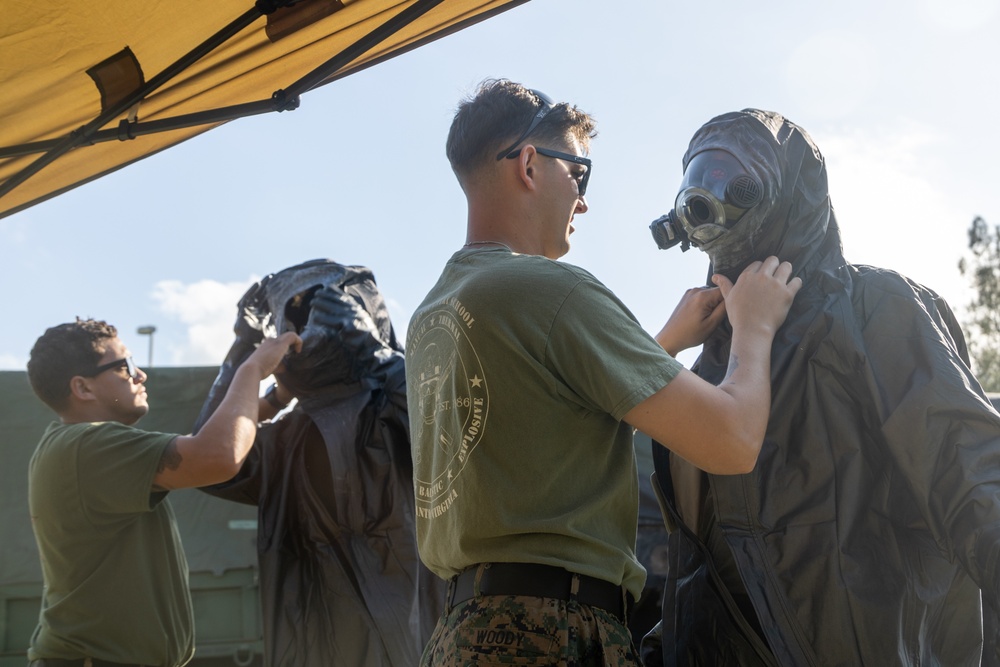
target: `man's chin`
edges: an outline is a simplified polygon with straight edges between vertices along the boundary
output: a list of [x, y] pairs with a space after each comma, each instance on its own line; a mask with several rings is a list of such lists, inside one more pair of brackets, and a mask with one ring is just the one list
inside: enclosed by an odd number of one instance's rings
[[136, 423], [149, 412], [149, 406], [146, 404], [137, 405], [131, 416], [131, 421], [125, 422], [125, 424], [130, 426]]

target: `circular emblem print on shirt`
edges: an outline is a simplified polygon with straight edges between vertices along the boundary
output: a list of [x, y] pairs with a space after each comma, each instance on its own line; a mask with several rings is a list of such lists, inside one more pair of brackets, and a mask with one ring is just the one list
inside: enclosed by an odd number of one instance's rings
[[488, 414], [488, 391], [484, 372], [478, 356], [467, 334], [475, 325], [475, 318], [456, 299], [451, 299], [426, 315], [411, 333], [407, 346], [409, 352], [407, 361], [417, 366], [410, 369], [410, 382], [415, 380], [418, 405], [409, 407], [420, 417], [414, 421], [414, 441], [421, 444], [414, 453], [417, 517], [434, 518], [445, 513], [459, 497], [454, 482], [458, 479], [482, 436]]

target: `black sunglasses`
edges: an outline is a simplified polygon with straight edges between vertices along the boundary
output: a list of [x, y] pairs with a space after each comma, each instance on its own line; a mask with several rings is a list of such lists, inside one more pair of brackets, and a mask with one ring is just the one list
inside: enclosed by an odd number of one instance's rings
[[108, 370], [124, 367], [130, 379], [136, 379], [139, 373], [138, 369], [131, 356], [125, 358], [107, 363], [96, 367], [92, 372], [88, 373], [85, 377], [93, 377]]
[[528, 127], [516, 141], [512, 143], [509, 147], [499, 152], [496, 158], [497, 162], [507, 157], [507, 158], [516, 157], [516, 154], [511, 154], [518, 144], [534, 131], [544, 118], [554, 109], [556, 105], [548, 96], [541, 92], [530, 88], [529, 91], [542, 102], [541, 108], [537, 111]]
[[[567, 153], [539, 147], [535, 146], [535, 149], [538, 154], [549, 157], [569, 161], [584, 166], [585, 170], [577, 181], [578, 196], [585, 196], [592, 169], [592, 161], [588, 158]], [[521, 151], [519, 150], [506, 156], [509, 160], [517, 158]]]

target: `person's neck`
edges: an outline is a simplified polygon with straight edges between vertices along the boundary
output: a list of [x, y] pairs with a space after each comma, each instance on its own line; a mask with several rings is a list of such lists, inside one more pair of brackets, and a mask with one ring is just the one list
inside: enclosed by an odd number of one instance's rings
[[466, 248], [494, 247], [500, 247], [504, 248], [513, 254], [515, 252], [511, 246], [501, 241], [493, 240], [472, 240], [465, 243], [463, 247]]
[[519, 198], [515, 192], [491, 192], [484, 194], [470, 195], [464, 248], [507, 248], [510, 252], [520, 254], [534, 254], [534, 249], [531, 239], [535, 212], [524, 204], [519, 203], [524, 198]]
[[126, 423], [103, 411], [84, 408], [76, 406], [57, 414], [61, 423], [68, 425], [86, 423], [96, 423], [112, 421], [116, 421], [120, 423]]

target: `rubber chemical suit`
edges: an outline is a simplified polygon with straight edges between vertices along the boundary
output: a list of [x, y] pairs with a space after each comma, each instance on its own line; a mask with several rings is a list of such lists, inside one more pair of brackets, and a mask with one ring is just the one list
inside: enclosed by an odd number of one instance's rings
[[294, 409], [261, 426], [255, 444], [236, 478], [204, 490], [216, 496], [258, 506], [258, 548], [266, 666], [271, 667], [387, 666], [406, 667], [416, 664], [443, 606], [444, 586], [420, 564], [415, 545], [414, 506], [403, 356], [382, 297], [368, 268], [315, 260], [269, 275], [249, 289], [239, 303], [235, 340], [196, 424], [204, 424], [223, 398], [234, 374], [264, 336], [295, 329], [303, 339], [303, 351], [288, 358], [279, 379], [299, 399]]
[[[1000, 420], [971, 372], [964, 337], [947, 303], [932, 291], [890, 270], [847, 263], [827, 188], [825, 161], [805, 130], [772, 112], [750, 109], [714, 118], [696, 132], [684, 157], [685, 168], [704, 151], [725, 151], [763, 187], [760, 203], [694, 243], [710, 256], [713, 269], [735, 280], [746, 265], [773, 255], [790, 262], [804, 283], [774, 341], [771, 362], [772, 405], [766, 435], [755, 470], [745, 475], [719, 476], [704, 474], [657, 445], [654, 449], [656, 477], [669, 533], [669, 568], [661, 625], [642, 642], [646, 665], [980, 665], [982, 600], [996, 608], [1000, 598]], [[726, 375], [732, 334], [727, 320], [709, 337], [693, 370], [716, 385]]]

